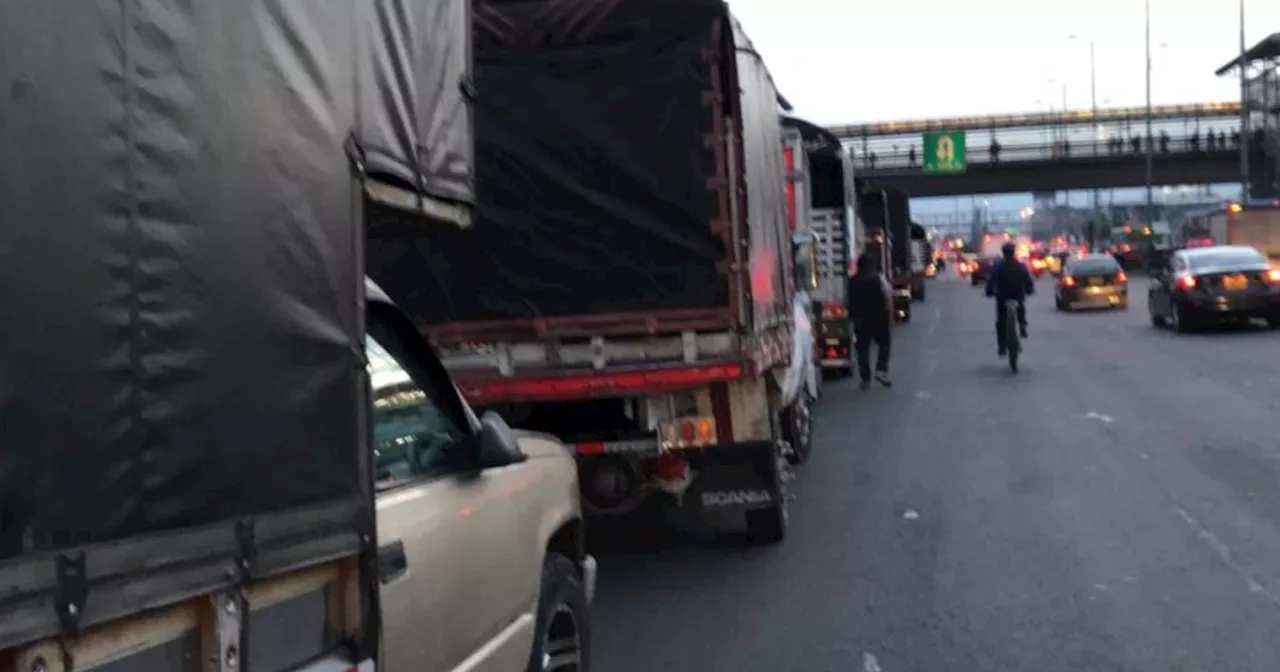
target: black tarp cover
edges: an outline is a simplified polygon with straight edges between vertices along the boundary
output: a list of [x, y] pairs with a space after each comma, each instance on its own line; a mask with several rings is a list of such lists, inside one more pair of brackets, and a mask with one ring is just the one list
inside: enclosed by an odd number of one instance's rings
[[[0, 276], [0, 557], [199, 524], [307, 504], [368, 496], [359, 414], [366, 384], [362, 358], [362, 252], [358, 191], [346, 149], [353, 137], [365, 150], [384, 145], [389, 157], [413, 143], [444, 142], [422, 171], [463, 175], [457, 102], [437, 120], [432, 96], [449, 89], [462, 47], [425, 48], [457, 25], [460, 2], [433, 0], [248, 0], [237, 2], [78, 3], [0, 0]], [[359, 126], [360, 110], [373, 126]]]
[[583, 23], [550, 11], [550, 3], [477, 3], [476, 18], [507, 31], [503, 35], [477, 34], [475, 51], [477, 208], [474, 226], [466, 230], [441, 230], [419, 240], [371, 240], [368, 272], [420, 323], [465, 322], [726, 306], [727, 283], [716, 267], [725, 252], [710, 223], [717, 215], [717, 197], [707, 184], [715, 159], [705, 139], [714, 117], [702, 100], [712, 84], [703, 51], [711, 46], [712, 21], [728, 14], [720, 1], [622, 0], [585, 37], [559, 36], [558, 29], [572, 31]]

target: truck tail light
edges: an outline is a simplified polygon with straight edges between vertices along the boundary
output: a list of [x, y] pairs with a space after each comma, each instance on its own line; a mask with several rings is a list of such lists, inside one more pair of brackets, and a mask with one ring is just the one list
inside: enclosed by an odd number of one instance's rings
[[661, 423], [659, 427], [661, 446], [664, 451], [711, 446], [717, 443], [717, 432], [715, 420], [711, 416], [682, 418]]

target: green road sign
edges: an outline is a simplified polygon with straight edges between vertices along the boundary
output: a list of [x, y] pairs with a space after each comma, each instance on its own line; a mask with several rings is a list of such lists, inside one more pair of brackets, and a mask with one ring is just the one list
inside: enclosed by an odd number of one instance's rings
[[960, 173], [965, 172], [967, 165], [966, 159], [965, 134], [962, 130], [950, 132], [932, 132], [923, 134], [923, 172], [928, 173]]

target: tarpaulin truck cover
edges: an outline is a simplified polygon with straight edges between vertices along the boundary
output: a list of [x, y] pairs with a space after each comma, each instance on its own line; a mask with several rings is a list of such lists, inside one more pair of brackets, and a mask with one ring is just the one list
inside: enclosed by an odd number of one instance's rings
[[[714, 146], [709, 140], [715, 111], [704, 99], [712, 89], [712, 23], [728, 16], [723, 3], [710, 1], [629, 0], [613, 3], [498, 2], [476, 3], [476, 168], [478, 205], [472, 230], [444, 230], [416, 240], [370, 241], [370, 274], [418, 321], [429, 324], [510, 320], [728, 306], [729, 285], [721, 268], [726, 248], [711, 223], [719, 216], [718, 194], [707, 182], [717, 174]], [[779, 164], [775, 96], [770, 85], [766, 113], [775, 117], [771, 158]]]
[[230, 580], [225, 562], [263, 575], [357, 551], [372, 532], [372, 494], [364, 415], [368, 391], [363, 358], [363, 235], [359, 181], [364, 168], [419, 190], [469, 199], [469, 113], [460, 94], [468, 45], [467, 3], [419, 0], [96, 3], [0, 1], [0, 302], [0, 647], [200, 594]]

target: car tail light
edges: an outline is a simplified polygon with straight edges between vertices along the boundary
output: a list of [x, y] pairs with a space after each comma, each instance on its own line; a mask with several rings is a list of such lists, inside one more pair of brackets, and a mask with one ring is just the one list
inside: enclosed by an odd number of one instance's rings
[[1115, 281], [1122, 284], [1127, 282], [1127, 275], [1122, 271], [1117, 273], [1115, 277]]
[[1074, 277], [1070, 276], [1064, 276], [1061, 280], [1061, 284], [1065, 287], [1073, 287], [1076, 285], [1076, 281]]
[[659, 424], [662, 450], [668, 450], [708, 446], [716, 444], [717, 432], [714, 417], [693, 417], [677, 419]]
[[1280, 269], [1269, 269], [1264, 276], [1265, 281], [1270, 284], [1280, 284]]
[[1197, 280], [1195, 276], [1191, 275], [1185, 275], [1178, 278], [1178, 286], [1185, 290], [1194, 289], [1197, 285]]

